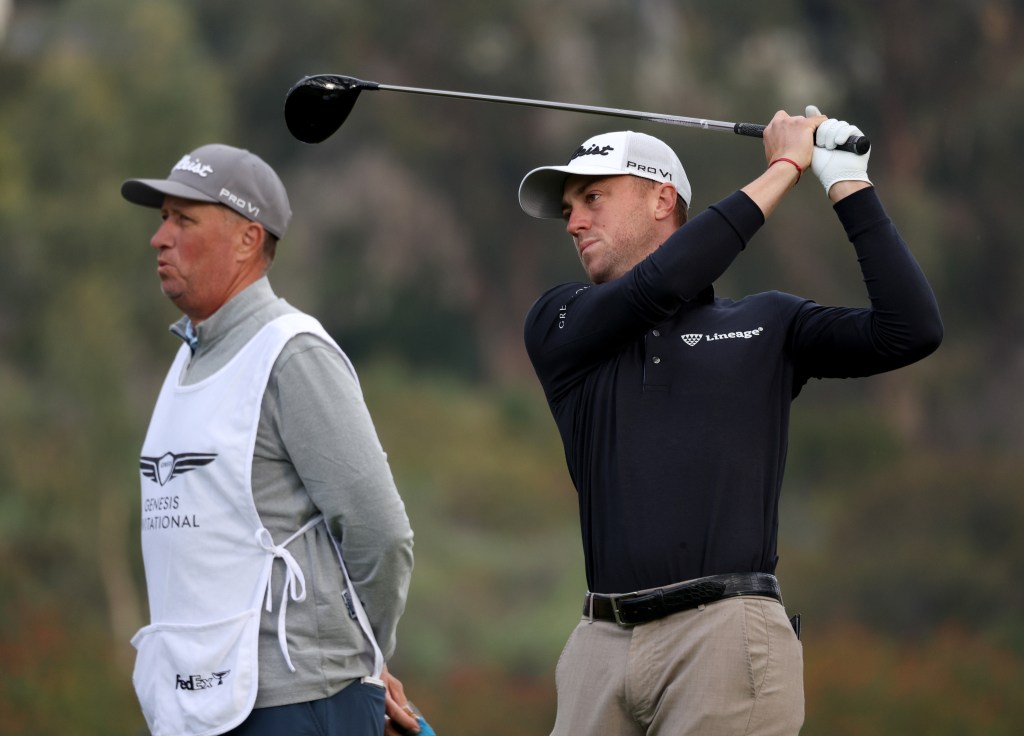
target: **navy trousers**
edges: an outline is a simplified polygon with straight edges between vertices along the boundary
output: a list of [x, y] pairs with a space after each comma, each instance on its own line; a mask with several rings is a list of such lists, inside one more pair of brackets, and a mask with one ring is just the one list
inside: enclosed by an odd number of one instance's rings
[[354, 682], [333, 696], [319, 700], [287, 705], [254, 709], [247, 719], [236, 728], [228, 732], [224, 736], [382, 736], [385, 722], [385, 692], [382, 687], [366, 683]]

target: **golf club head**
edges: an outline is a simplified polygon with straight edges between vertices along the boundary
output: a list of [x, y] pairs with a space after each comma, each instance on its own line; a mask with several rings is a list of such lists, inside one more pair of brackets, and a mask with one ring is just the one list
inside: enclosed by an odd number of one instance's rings
[[351, 112], [361, 90], [377, 88], [378, 84], [340, 75], [312, 75], [300, 80], [287, 91], [284, 112], [286, 125], [294, 138], [307, 143], [320, 143], [332, 135], [344, 122]]

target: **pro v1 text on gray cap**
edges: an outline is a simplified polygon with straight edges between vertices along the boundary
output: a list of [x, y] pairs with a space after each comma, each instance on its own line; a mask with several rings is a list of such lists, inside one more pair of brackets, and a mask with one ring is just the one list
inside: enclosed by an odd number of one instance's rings
[[248, 219], [258, 223], [279, 239], [283, 237], [292, 215], [286, 191], [275, 171], [259, 157], [249, 151], [222, 144], [208, 144], [200, 147], [182, 157], [172, 169], [167, 179], [129, 179], [122, 184], [121, 193], [126, 200], [147, 207], [162, 208], [165, 195], [197, 201], [223, 204]]

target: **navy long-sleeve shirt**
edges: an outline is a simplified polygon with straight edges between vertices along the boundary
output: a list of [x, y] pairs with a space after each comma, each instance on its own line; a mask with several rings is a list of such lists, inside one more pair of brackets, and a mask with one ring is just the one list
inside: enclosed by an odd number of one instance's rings
[[856, 250], [871, 308], [827, 307], [777, 290], [734, 300], [715, 297], [710, 284], [724, 272], [764, 222], [760, 209], [742, 191], [729, 196], [678, 229], [661, 247], [624, 276], [600, 285], [569, 283], [549, 290], [530, 308], [525, 327], [526, 346], [562, 438], [570, 476], [577, 489], [588, 587], [598, 593], [625, 593], [718, 573], [774, 572], [777, 560], [778, 504], [786, 456], [791, 402], [809, 378], [867, 376], [909, 365], [937, 349], [943, 334], [936, 301], [926, 278], [884, 210], [872, 187], [841, 200], [834, 208]]

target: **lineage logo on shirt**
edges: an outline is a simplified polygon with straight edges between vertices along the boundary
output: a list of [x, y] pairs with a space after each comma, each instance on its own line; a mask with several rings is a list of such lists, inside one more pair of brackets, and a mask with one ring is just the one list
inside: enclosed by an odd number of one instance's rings
[[763, 326], [750, 330], [738, 331], [734, 332], [705, 334], [701, 333], [687, 333], [680, 336], [681, 338], [688, 346], [693, 347], [702, 341], [708, 342], [721, 340], [738, 339], [750, 339], [761, 335], [764, 330]]

